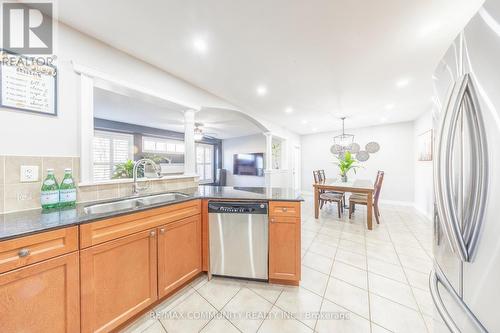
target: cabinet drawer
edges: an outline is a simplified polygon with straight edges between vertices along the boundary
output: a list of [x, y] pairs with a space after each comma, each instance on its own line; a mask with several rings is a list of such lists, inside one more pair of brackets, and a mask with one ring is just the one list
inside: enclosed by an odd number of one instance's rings
[[4, 272], [68, 253], [78, 249], [78, 227], [65, 228], [33, 235], [0, 242], [0, 273]]
[[140, 212], [116, 217], [81, 225], [80, 228], [80, 247], [85, 248], [99, 244], [145, 230], [153, 228], [191, 216], [200, 214], [201, 208], [201, 203], [199, 199], [148, 210]]
[[277, 201], [271, 201], [269, 204], [269, 215], [272, 217], [291, 217], [300, 218], [300, 202]]

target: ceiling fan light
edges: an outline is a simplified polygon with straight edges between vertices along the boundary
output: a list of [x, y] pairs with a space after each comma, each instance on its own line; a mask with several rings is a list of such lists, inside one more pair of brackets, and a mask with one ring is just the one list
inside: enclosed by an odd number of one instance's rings
[[194, 130], [194, 139], [195, 141], [199, 141], [203, 139], [203, 133], [201, 129], [197, 127]]

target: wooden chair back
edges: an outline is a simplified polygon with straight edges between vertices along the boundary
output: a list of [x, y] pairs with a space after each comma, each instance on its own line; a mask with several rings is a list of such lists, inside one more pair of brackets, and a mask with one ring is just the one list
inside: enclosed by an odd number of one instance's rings
[[319, 172], [319, 170], [313, 170], [313, 173], [314, 181], [316, 184], [320, 182], [321, 180]]
[[379, 171], [377, 174], [376, 185], [375, 183], [374, 200], [374, 204], [377, 205], [378, 205], [378, 201], [380, 196], [381, 189], [384, 177], [384, 171]]
[[326, 177], [325, 175], [325, 171], [323, 170], [318, 170], [320, 178], [321, 181], [325, 181]]

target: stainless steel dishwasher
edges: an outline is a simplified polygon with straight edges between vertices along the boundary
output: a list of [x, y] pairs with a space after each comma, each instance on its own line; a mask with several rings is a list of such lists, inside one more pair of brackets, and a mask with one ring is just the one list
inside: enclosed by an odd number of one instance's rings
[[227, 202], [213, 201], [208, 203], [209, 221], [210, 272], [213, 275], [217, 275], [262, 280], [268, 280], [268, 204], [264, 202]]

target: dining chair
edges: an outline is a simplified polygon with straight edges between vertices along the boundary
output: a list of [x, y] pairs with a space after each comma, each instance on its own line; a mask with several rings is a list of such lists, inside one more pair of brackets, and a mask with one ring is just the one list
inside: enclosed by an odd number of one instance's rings
[[[320, 194], [319, 199], [320, 209], [322, 209], [325, 203], [337, 203], [338, 216], [340, 219], [342, 214], [344, 210], [345, 201], [345, 197], [343, 192], [328, 191], [324, 190], [320, 190]], [[316, 184], [321, 182], [326, 179], [324, 170], [314, 170], [313, 173], [314, 181]]]
[[[384, 171], [378, 171], [376, 179], [373, 200], [373, 207], [376, 220], [377, 224], [380, 224], [379, 217], [380, 219], [380, 211], [378, 206], [380, 195], [382, 185], [384, 177]], [[349, 199], [349, 218], [351, 218], [354, 211], [356, 205], [363, 205], [367, 206], [368, 200], [368, 196], [365, 194], [352, 194]]]
[[[333, 193], [337, 194], [342, 195], [342, 205], [345, 206], [345, 192], [339, 191], [324, 191], [326, 192]], [[320, 178], [322, 181], [326, 180], [325, 170], [323, 169], [319, 170], [318, 170]]]
[[320, 194], [320, 210], [326, 202], [329, 203], [335, 203], [337, 204], [338, 216], [340, 220], [342, 214], [344, 210], [344, 195], [342, 194], [337, 193], [333, 192], [325, 192]]

